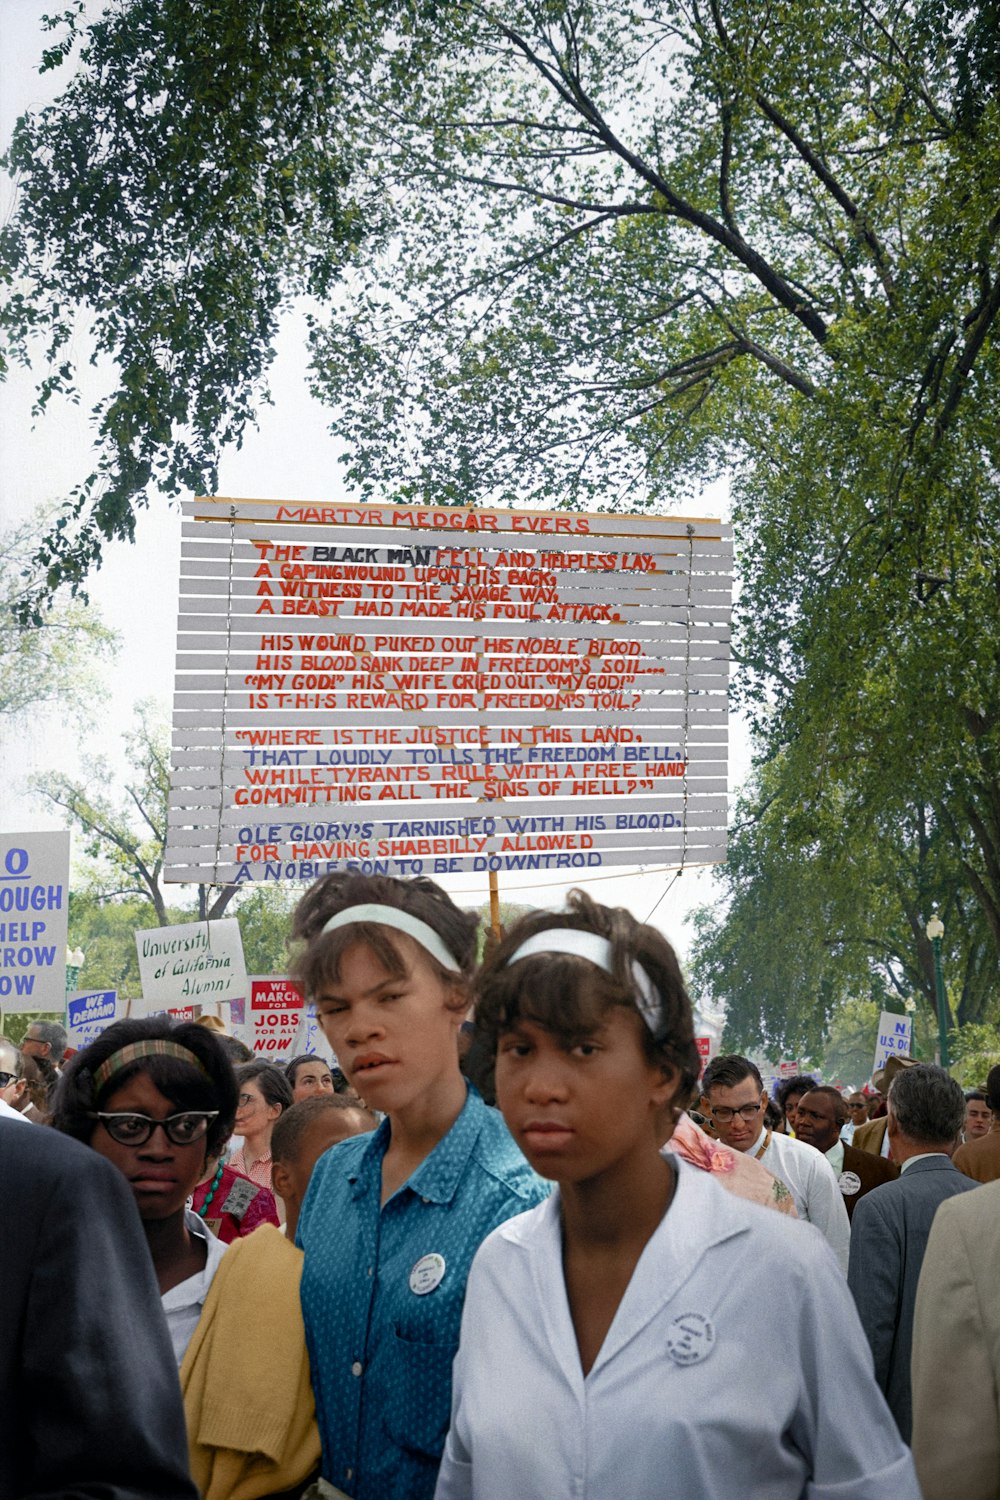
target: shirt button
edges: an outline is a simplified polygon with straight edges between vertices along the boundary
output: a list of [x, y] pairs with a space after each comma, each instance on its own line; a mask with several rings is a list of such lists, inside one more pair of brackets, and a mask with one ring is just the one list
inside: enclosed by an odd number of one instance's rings
[[353, 1470], [350, 1466], [345, 1471], [345, 1477], [347, 1481], [351, 1480], [353, 1476]]
[[367, 1276], [372, 1278], [373, 1272], [373, 1267], [370, 1265], [367, 1269]]
[[360, 1377], [362, 1373], [363, 1367], [361, 1362], [356, 1360], [352, 1363], [351, 1370], [352, 1375], [356, 1377]]
[[430, 1202], [429, 1198], [423, 1197], [421, 1201], [424, 1206], [429, 1206]]

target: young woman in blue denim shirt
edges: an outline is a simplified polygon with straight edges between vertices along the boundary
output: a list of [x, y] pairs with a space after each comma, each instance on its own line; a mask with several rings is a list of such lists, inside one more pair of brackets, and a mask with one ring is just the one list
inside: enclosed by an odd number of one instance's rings
[[449, 1418], [451, 1375], [469, 1267], [478, 1245], [495, 1226], [542, 1201], [547, 1191], [515, 1147], [499, 1114], [487, 1107], [459, 1071], [458, 1033], [468, 1009], [477, 922], [431, 881], [333, 874], [318, 882], [303, 898], [294, 920], [296, 978], [314, 1003], [322, 1029], [349, 1081], [370, 1107], [387, 1116], [376, 1132], [337, 1144], [317, 1163], [299, 1221], [297, 1239], [305, 1253], [302, 1300], [323, 1451], [323, 1478], [357, 1500], [431, 1500]]

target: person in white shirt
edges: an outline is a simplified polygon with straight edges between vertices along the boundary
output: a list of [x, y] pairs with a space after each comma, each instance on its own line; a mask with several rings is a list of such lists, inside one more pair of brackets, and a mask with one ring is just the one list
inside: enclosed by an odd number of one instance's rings
[[[452, 1418], [434, 1500], [602, 1500], [675, 1494], [689, 1500], [715, 1500], [738, 1487], [778, 1500], [840, 1495], [856, 1500], [918, 1500], [914, 1467], [872, 1378], [870, 1357], [845, 1284], [817, 1230], [725, 1193], [703, 1172], [658, 1151], [658, 1124], [687, 1101], [699, 1069], [690, 1006], [674, 953], [659, 932], [574, 891], [566, 915], [536, 913], [519, 921], [487, 961], [477, 983], [477, 1027], [496, 1051], [496, 1093], [508, 1128], [536, 1171], [559, 1184], [546, 1203], [505, 1223], [485, 1240], [472, 1264], [454, 1368]], [[761, 1381], [759, 1359], [780, 1326], [787, 1356]]]
[[850, 1224], [836, 1176], [828, 1161], [810, 1146], [766, 1128], [762, 1122], [768, 1099], [758, 1069], [746, 1058], [734, 1054], [719, 1056], [710, 1062], [703, 1075], [701, 1108], [724, 1143], [761, 1161], [792, 1193], [799, 1217], [815, 1225], [826, 1238], [846, 1277], [850, 1247]]
[[20, 1111], [20, 1102], [27, 1089], [27, 1083], [23, 1076], [23, 1061], [20, 1051], [5, 1037], [0, 1036], [0, 1117], [28, 1122]]

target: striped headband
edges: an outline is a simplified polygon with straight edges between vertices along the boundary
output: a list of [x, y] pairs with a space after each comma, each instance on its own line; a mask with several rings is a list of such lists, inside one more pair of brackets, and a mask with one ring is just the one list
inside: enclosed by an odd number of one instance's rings
[[193, 1065], [208, 1079], [209, 1075], [201, 1060], [189, 1049], [175, 1042], [164, 1039], [149, 1039], [129, 1044], [112, 1054], [93, 1072], [94, 1089], [99, 1092], [112, 1077], [134, 1062], [147, 1058], [161, 1056], [172, 1057]]
[[[582, 957], [614, 978], [612, 946], [609, 940], [591, 931], [573, 928], [548, 928], [526, 939], [515, 951], [507, 962], [507, 967], [527, 957], [560, 954]], [[636, 1007], [650, 1031], [655, 1034], [661, 1022], [661, 999], [647, 973], [637, 962], [633, 961], [631, 967], [632, 976], [637, 992]]]
[[326, 922], [321, 930], [322, 935], [348, 925], [368, 922], [384, 926], [404, 933], [425, 949], [448, 972], [458, 974], [462, 972], [460, 965], [437, 932], [426, 922], [400, 909], [387, 905], [371, 903], [358, 905], [346, 908], [337, 913]]

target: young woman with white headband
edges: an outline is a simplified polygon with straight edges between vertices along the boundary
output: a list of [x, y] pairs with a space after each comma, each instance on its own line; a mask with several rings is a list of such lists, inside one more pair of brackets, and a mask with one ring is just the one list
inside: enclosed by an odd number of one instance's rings
[[[535, 1169], [559, 1185], [547, 1203], [500, 1226], [482, 1245], [471, 1269], [453, 1378], [453, 1412], [435, 1500], [600, 1500], [675, 1495], [691, 1500], [714, 1500], [737, 1489], [779, 1500], [838, 1495], [858, 1500], [919, 1500], [911, 1459], [873, 1379], [870, 1354], [849, 1293], [828, 1247], [816, 1229], [724, 1192], [708, 1173], [659, 1148], [698, 1075], [691, 1009], [674, 952], [658, 931], [574, 891], [565, 915], [538, 913], [520, 920], [489, 958], [477, 981], [476, 1023], [496, 1050], [496, 1096], [512, 1134]], [[788, 1355], [761, 1380], [762, 1363], [778, 1329]]]
[[498, 1224], [540, 1202], [548, 1190], [529, 1169], [497, 1112], [489, 1109], [459, 1071], [458, 1033], [469, 1007], [477, 922], [430, 880], [333, 874], [310, 888], [294, 914], [295, 978], [316, 1007], [318, 1020], [345, 1076], [369, 1106], [387, 1116], [376, 1132], [337, 1144], [316, 1165], [300, 1216], [296, 1240], [305, 1251], [302, 1297], [323, 1453], [322, 1478], [356, 1500], [431, 1500], [449, 1416], [451, 1373], [469, 1264], [481, 1240]]

